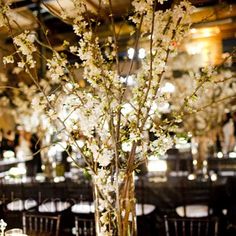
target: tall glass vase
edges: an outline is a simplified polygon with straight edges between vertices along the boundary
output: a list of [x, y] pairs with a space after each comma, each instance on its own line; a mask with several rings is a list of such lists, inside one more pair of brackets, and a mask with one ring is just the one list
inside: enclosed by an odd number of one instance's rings
[[[194, 171], [203, 175], [206, 175], [207, 173], [207, 165], [208, 149], [208, 145], [209, 141], [207, 137], [203, 136], [199, 136], [192, 139], [192, 152], [194, 160], [195, 160], [194, 165]], [[194, 146], [194, 151], [193, 149]]]
[[40, 155], [41, 153], [42, 168], [44, 176], [47, 180], [52, 180], [54, 177], [53, 160], [52, 156], [49, 155], [49, 148], [52, 142], [51, 141], [51, 135], [47, 133], [43, 136], [41, 143], [42, 149], [41, 147]]
[[54, 178], [54, 174], [53, 161], [51, 157], [50, 158], [48, 154], [48, 150], [47, 148], [42, 150], [41, 151], [42, 168], [44, 176], [47, 180], [52, 180]]
[[100, 178], [95, 178], [93, 183], [94, 189], [95, 213], [95, 220], [96, 236], [136, 236], [137, 234], [136, 214], [135, 207], [136, 202], [135, 197], [135, 190], [134, 177], [133, 172], [129, 174], [125, 174], [122, 180], [114, 176], [104, 174], [102, 179]]

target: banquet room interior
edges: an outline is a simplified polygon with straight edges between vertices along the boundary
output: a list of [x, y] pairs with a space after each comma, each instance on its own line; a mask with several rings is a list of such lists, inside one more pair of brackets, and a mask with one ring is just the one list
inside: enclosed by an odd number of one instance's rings
[[[150, 126], [166, 127], [175, 122], [175, 128], [167, 130], [172, 142], [165, 151], [153, 151], [154, 146], [147, 152], [142, 150], [135, 153], [142, 161], [134, 163], [135, 207], [137, 233], [124, 234], [110, 233], [94, 233], [97, 229], [95, 197], [96, 192], [91, 172], [87, 166], [91, 164], [90, 159], [84, 159], [81, 152], [91, 139], [87, 139], [80, 133], [85, 130], [81, 125], [89, 125], [90, 120], [81, 122], [76, 131], [69, 134], [76, 141], [77, 149], [59, 140], [63, 133], [60, 125], [60, 132], [55, 131], [56, 127], [48, 117], [49, 112], [42, 114], [34, 107], [37, 87], [46, 77], [51, 89], [39, 90], [51, 95], [46, 98], [51, 105], [53, 92], [60, 94], [59, 103], [64, 104], [69, 102], [66, 96], [62, 97], [63, 85], [58, 85], [56, 76], [49, 73], [51, 69], [49, 65], [50, 50], [47, 44], [56, 52], [66, 58], [68, 64], [76, 64], [78, 68], [73, 71], [77, 87], [73, 87], [73, 92], [93, 91], [93, 84], [84, 77], [80, 65], [86, 66], [82, 58], [78, 59], [79, 47], [67, 46], [77, 44], [84, 36], [76, 33], [76, 29], [73, 25], [74, 0], [0, 0], [0, 68], [0, 235], [36, 235], [71, 236], [75, 235], [154, 236], [190, 236], [194, 235], [205, 236], [236, 236], [236, 53], [236, 0], [189, 0], [194, 7], [190, 15], [191, 24], [180, 45], [173, 40], [172, 45], [177, 51], [174, 56], [170, 56], [165, 62], [165, 72], [158, 91], [161, 97], [150, 110], [155, 109], [159, 111], [152, 116]], [[138, 83], [135, 76], [147, 59], [153, 55], [149, 42], [156, 39], [151, 34], [136, 41], [138, 33], [134, 33], [134, 24], [129, 22], [133, 11], [132, 0], [84, 0], [87, 15], [83, 19], [95, 31], [100, 41], [95, 45], [106, 45], [106, 41], [112, 33], [120, 36], [114, 39], [116, 56], [110, 69], [119, 61], [119, 79], [124, 83], [126, 100], [130, 98], [132, 89]], [[31, 32], [37, 43], [36, 62], [37, 79], [33, 78], [34, 73], [28, 73], [26, 65], [21, 66], [17, 60], [9, 62], [13, 57], [6, 59], [10, 53], [21, 60], [23, 56], [18, 56], [20, 48], [15, 37], [19, 31], [19, 27], [21, 31]], [[173, 5], [183, 2], [174, 0], [162, 1], [153, 1], [155, 12], [173, 10]], [[150, 142], [161, 142], [161, 138], [151, 127], [142, 138]], [[35, 222], [27, 223], [28, 218], [39, 217], [39, 234], [31, 234], [29, 229]], [[200, 81], [199, 86], [192, 96], [189, 92], [195, 84], [190, 78], [204, 74], [207, 79]], [[6, 2], [10, 2], [8, 28], [2, 24]], [[47, 216], [47, 220], [56, 223], [49, 233], [44, 233], [42, 223]], [[115, 147], [121, 148], [124, 153], [133, 153], [127, 141]], [[130, 105], [116, 109], [126, 117], [134, 105]], [[104, 160], [99, 164], [107, 171], [111, 164]], [[181, 110], [181, 120], [177, 122], [177, 117], [173, 118], [177, 109]], [[133, 127], [129, 126], [122, 126], [119, 135]], [[62, 79], [66, 89], [72, 91], [68, 81]], [[213, 68], [213, 73], [203, 72], [204, 68]], [[71, 18], [62, 18], [65, 12], [71, 14]], [[196, 102], [196, 110], [190, 110], [190, 105]], [[119, 168], [124, 167], [126, 162], [122, 159]], [[88, 17], [94, 17], [98, 22], [89, 21]], [[111, 182], [117, 180], [113, 175]], [[133, 137], [132, 145], [137, 142]], [[87, 69], [88, 75], [93, 69]], [[210, 77], [217, 82], [210, 82]], [[94, 156], [94, 163], [99, 163]], [[204, 229], [199, 229], [202, 222]], [[152, 2], [140, 0], [135, 2]], [[190, 96], [192, 101], [186, 102]], [[91, 106], [91, 110], [98, 109]]]

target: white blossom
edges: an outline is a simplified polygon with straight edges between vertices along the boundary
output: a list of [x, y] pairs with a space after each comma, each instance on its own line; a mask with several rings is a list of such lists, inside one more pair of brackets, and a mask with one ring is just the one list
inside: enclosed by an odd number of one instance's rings
[[[29, 31], [25, 31], [25, 32], [20, 34], [13, 38], [14, 45], [15, 44], [18, 48], [18, 52], [22, 53], [23, 56], [25, 56], [25, 61], [20, 62], [22, 63], [26, 63], [31, 68], [33, 68], [35, 66], [36, 62], [33, 58], [33, 53], [37, 51], [36, 46], [35, 48], [34, 42], [35, 36], [31, 33]], [[19, 67], [24, 67], [23, 64], [18, 64]]]
[[67, 61], [66, 59], [62, 57], [58, 54], [53, 54], [53, 55], [52, 59], [48, 59], [47, 62], [47, 66], [49, 70], [50, 76], [54, 81], [58, 81], [58, 79], [64, 75], [66, 71]]
[[70, 48], [70, 52], [75, 53], [78, 51], [78, 47], [74, 46], [70, 46], [69, 50]]
[[7, 56], [3, 57], [3, 63], [6, 64], [10, 63], [14, 63], [14, 59], [12, 55]]
[[99, 159], [98, 157], [97, 162], [103, 167], [104, 167], [108, 166], [111, 162], [113, 158], [114, 152], [111, 150], [106, 150], [106, 149], [99, 155]]

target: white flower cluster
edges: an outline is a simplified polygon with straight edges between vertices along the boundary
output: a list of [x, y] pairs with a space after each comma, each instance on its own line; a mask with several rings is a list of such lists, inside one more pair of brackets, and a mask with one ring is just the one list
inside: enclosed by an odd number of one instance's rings
[[33, 110], [34, 109], [30, 109], [30, 101], [29, 101], [24, 97], [23, 96], [18, 94], [18, 97], [17, 94], [14, 98], [13, 102], [16, 107], [14, 111], [15, 119], [16, 123], [20, 125], [27, 131], [34, 132], [36, 131], [39, 124], [39, 116], [38, 112]]
[[[185, 72], [183, 67], [182, 71], [183, 75], [179, 78], [171, 81], [175, 87], [175, 92], [172, 94], [174, 98], [170, 98], [172, 105], [172, 111], [178, 111], [179, 107], [183, 107], [183, 113], [185, 113], [182, 131], [191, 132], [194, 136], [202, 135], [206, 135], [213, 131], [222, 121], [224, 117], [225, 109], [230, 109], [230, 104], [236, 93], [236, 86], [234, 86], [236, 81], [235, 76], [230, 70], [223, 67], [217, 72], [214, 67], [210, 66], [203, 69], [191, 62], [191, 61], [196, 59], [193, 55], [192, 58], [188, 55], [182, 56], [181, 62], [184, 64], [188, 63], [192, 65], [192, 68], [187, 68]], [[204, 87], [199, 86], [204, 83]]]
[[157, 155], [158, 156], [163, 156], [166, 152], [166, 151], [172, 147], [173, 147], [173, 139], [171, 137], [162, 135], [152, 142], [151, 143], [151, 147], [150, 147], [153, 154]]
[[105, 167], [109, 165], [111, 162], [114, 156], [114, 150], [110, 150], [105, 148], [101, 153], [100, 151], [100, 154], [97, 159], [97, 161], [101, 167]]
[[16, 51], [26, 57], [22, 57], [20, 62], [18, 62], [18, 67], [23, 68], [27, 65], [30, 68], [34, 68], [36, 63], [36, 62], [33, 58], [33, 53], [37, 51], [37, 49], [34, 44], [35, 39], [35, 35], [34, 34], [29, 32], [30, 31], [25, 31], [25, 32], [20, 34], [13, 38], [13, 41], [16, 46], [17, 46], [18, 50]]
[[[149, 12], [153, 11], [152, 10], [153, 2], [153, 0], [134, 0], [136, 1], [132, 1], [132, 4], [134, 8], [137, 13], [142, 14]], [[136, 23], [140, 22], [138, 20], [136, 21], [135, 19], [135, 23]]]
[[14, 63], [14, 57], [12, 55], [8, 55], [8, 56], [3, 57], [3, 63], [6, 64]]
[[[14, 105], [13, 115], [14, 115], [16, 123], [23, 127], [27, 131], [32, 132], [36, 132], [40, 128], [41, 132], [46, 132], [52, 131], [53, 124], [45, 113], [45, 107], [47, 107], [47, 102], [44, 95], [38, 91], [35, 85], [28, 86], [21, 81], [18, 85], [18, 89], [14, 90], [14, 94], [12, 98], [12, 102]], [[41, 80], [40, 84], [46, 92], [50, 86], [45, 80]]]
[[[133, 2], [136, 13], [131, 19], [135, 22], [140, 22], [140, 12], [145, 11], [143, 14], [143, 24], [142, 29], [145, 33], [149, 32], [149, 38], [151, 38], [153, 43], [151, 52], [147, 52], [147, 56], [142, 62], [142, 68], [137, 74], [136, 81], [138, 86], [134, 87], [132, 92], [134, 96], [132, 105], [135, 109], [134, 116], [140, 115], [140, 119], [144, 118], [146, 113], [150, 111], [152, 107], [153, 101], [161, 98], [158, 90], [165, 71], [167, 70], [167, 60], [172, 52], [174, 53], [188, 31], [190, 23], [190, 15], [193, 9], [191, 5], [186, 1], [182, 1], [172, 9], [164, 11], [159, 10], [153, 14], [153, 1], [138, 0]], [[149, 116], [146, 121], [148, 122]], [[139, 107], [140, 103], [142, 107]], [[156, 110], [157, 114], [158, 110]]]
[[78, 54], [80, 58], [83, 62], [84, 74], [84, 76], [93, 87], [97, 87], [100, 82], [101, 85], [101, 81], [105, 78], [103, 78], [103, 70], [102, 72], [103, 66], [100, 64], [104, 63], [100, 50], [98, 43], [98, 39], [93, 39], [93, 37], [92, 32], [85, 32], [83, 37], [79, 42], [79, 47]]
[[52, 57], [52, 58], [47, 60], [47, 66], [49, 70], [49, 75], [52, 79], [54, 83], [56, 83], [60, 82], [59, 79], [66, 74], [66, 67], [68, 62], [67, 61], [64, 57], [61, 57], [58, 53], [54, 53]]
[[74, 7], [72, 11], [68, 12], [66, 10], [62, 12], [63, 19], [71, 19], [72, 16], [76, 16], [73, 19], [73, 27], [74, 33], [78, 36], [83, 36], [84, 31], [85, 32], [87, 25], [88, 27], [88, 23], [84, 18], [84, 14], [86, 14], [86, 4], [84, 0], [71, 0], [72, 4], [73, 2]]

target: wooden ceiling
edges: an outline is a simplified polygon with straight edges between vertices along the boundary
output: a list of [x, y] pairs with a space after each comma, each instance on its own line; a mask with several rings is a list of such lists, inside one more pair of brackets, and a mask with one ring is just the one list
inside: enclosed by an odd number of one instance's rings
[[[45, 25], [49, 25], [49, 28], [54, 28], [54, 30], [58, 30], [58, 33], [63, 32], [70, 31], [70, 27], [65, 25], [58, 18], [55, 14], [60, 14], [61, 9], [59, 8], [61, 7], [69, 12], [73, 15], [73, 5], [70, 0], [14, 0], [11, 6], [14, 10], [14, 14], [13, 17], [22, 28], [28, 28], [37, 27], [33, 20], [37, 14], [37, 10], [41, 9], [41, 13], [42, 19]], [[233, 0], [229, 0], [225, 1], [221, 0], [191, 0], [192, 4], [196, 6], [197, 9], [193, 16], [194, 27], [198, 27], [213, 26], [219, 25], [224, 29], [231, 28], [235, 29], [236, 19], [236, 2]], [[124, 16], [128, 14], [131, 10], [131, 0], [112, 0], [112, 6], [113, 12], [115, 16], [116, 21], [119, 21]], [[90, 11], [95, 13], [99, 12], [99, 16], [105, 21], [108, 16], [109, 11], [105, 5], [99, 5], [100, 0], [86, 0], [87, 6]], [[173, 1], [169, 0], [164, 7], [168, 7]], [[47, 9], [55, 11], [52, 13]], [[61, 27], [57, 27], [60, 25], [61, 23]]]

